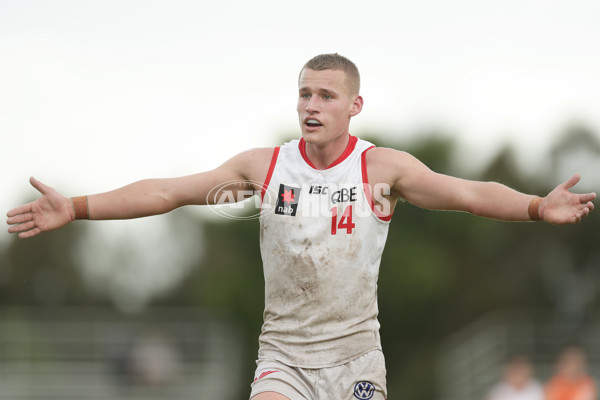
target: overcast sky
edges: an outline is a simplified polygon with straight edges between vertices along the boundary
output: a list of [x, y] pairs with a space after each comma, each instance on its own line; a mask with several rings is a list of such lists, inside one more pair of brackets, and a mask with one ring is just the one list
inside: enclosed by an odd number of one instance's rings
[[295, 109], [297, 75], [304, 61], [322, 52], [338, 52], [355, 61], [362, 73], [365, 108], [350, 127], [353, 133], [368, 131], [399, 137], [434, 126], [453, 132], [475, 164], [489, 156], [501, 144], [512, 143], [534, 160], [567, 124], [578, 120], [600, 133], [600, 4], [597, 0], [407, 1], [305, 1], [301, 2], [261, 1], [52, 1], [0, 1], [0, 128], [1, 142], [0, 181], [2, 185], [0, 208], [5, 212], [30, 193], [27, 181], [31, 174], [71, 196], [109, 190], [137, 179], [188, 174], [212, 168], [240, 151], [252, 147], [278, 145], [282, 134], [292, 135], [298, 133]]

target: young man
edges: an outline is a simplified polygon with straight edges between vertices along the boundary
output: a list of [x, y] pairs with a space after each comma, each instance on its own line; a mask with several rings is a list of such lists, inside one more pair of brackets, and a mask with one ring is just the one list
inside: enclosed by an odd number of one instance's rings
[[242, 191], [252, 190], [261, 193], [260, 240], [265, 279], [265, 302], [264, 323], [260, 339], [259, 360], [251, 395], [252, 400], [355, 399], [386, 399], [385, 366], [380, 344], [376, 289], [380, 259], [393, 209], [398, 199], [404, 199], [420, 207], [439, 210], [455, 210], [507, 221], [543, 220], [555, 224], [577, 223], [593, 209], [594, 193], [574, 194], [569, 191], [580, 179], [577, 174], [543, 198], [522, 194], [498, 183], [469, 181], [435, 173], [409, 154], [386, 148], [378, 148], [349, 134], [350, 119], [362, 111], [363, 99], [359, 94], [360, 80], [358, 70], [351, 61], [334, 53], [312, 58], [302, 69], [299, 78], [298, 114], [302, 137], [276, 148], [253, 149], [237, 155], [214, 170], [179, 178], [143, 180], [110, 192], [68, 199], [31, 177], [31, 183], [43, 197], [8, 212], [9, 231], [25, 238], [63, 226], [76, 219], [127, 219], [165, 213], [183, 205], [215, 203], [212, 188], [230, 191], [234, 199]]

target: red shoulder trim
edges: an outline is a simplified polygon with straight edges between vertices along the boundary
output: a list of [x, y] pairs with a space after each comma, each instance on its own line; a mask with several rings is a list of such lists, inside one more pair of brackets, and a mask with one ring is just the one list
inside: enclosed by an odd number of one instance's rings
[[[345, 160], [354, 150], [358, 141], [357, 137], [349, 135], [349, 141], [343, 153], [331, 164], [325, 169], [331, 168], [339, 164]], [[299, 150], [303, 159], [308, 165], [314, 169], [317, 169], [307, 156], [306, 151], [306, 142], [302, 137], [299, 142]]]
[[385, 215], [379, 212], [375, 207], [373, 199], [371, 193], [371, 187], [368, 180], [366, 157], [367, 152], [371, 149], [376, 147], [372, 146], [362, 152], [361, 157], [361, 167], [362, 179], [364, 188], [364, 192], [371, 208], [377, 217], [383, 221], [390, 221], [392, 217], [394, 211], [389, 215]]
[[268, 171], [263, 186], [262, 184], [261, 198], [261, 202], [263, 201], [266, 190], [268, 187], [274, 170], [280, 149], [280, 147], [279, 146], [274, 148], [274, 150]]

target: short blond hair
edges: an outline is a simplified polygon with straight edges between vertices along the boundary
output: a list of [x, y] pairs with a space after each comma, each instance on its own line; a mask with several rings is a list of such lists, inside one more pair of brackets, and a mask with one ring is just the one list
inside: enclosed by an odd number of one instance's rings
[[351, 95], [358, 95], [360, 91], [360, 75], [358, 69], [354, 63], [347, 58], [336, 53], [329, 54], [324, 54], [318, 55], [309, 60], [303, 67], [300, 72], [300, 77], [305, 69], [309, 69], [319, 71], [331, 69], [332, 70], [340, 70], [344, 72], [346, 77], [346, 82]]

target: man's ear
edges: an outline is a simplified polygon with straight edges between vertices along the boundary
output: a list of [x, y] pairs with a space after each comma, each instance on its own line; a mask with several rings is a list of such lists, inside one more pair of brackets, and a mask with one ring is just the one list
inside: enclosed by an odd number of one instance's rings
[[363, 105], [364, 101], [362, 97], [363, 96], [357, 95], [359, 96], [356, 96], [352, 104], [350, 114], [351, 117], [355, 116], [361, 112]]

